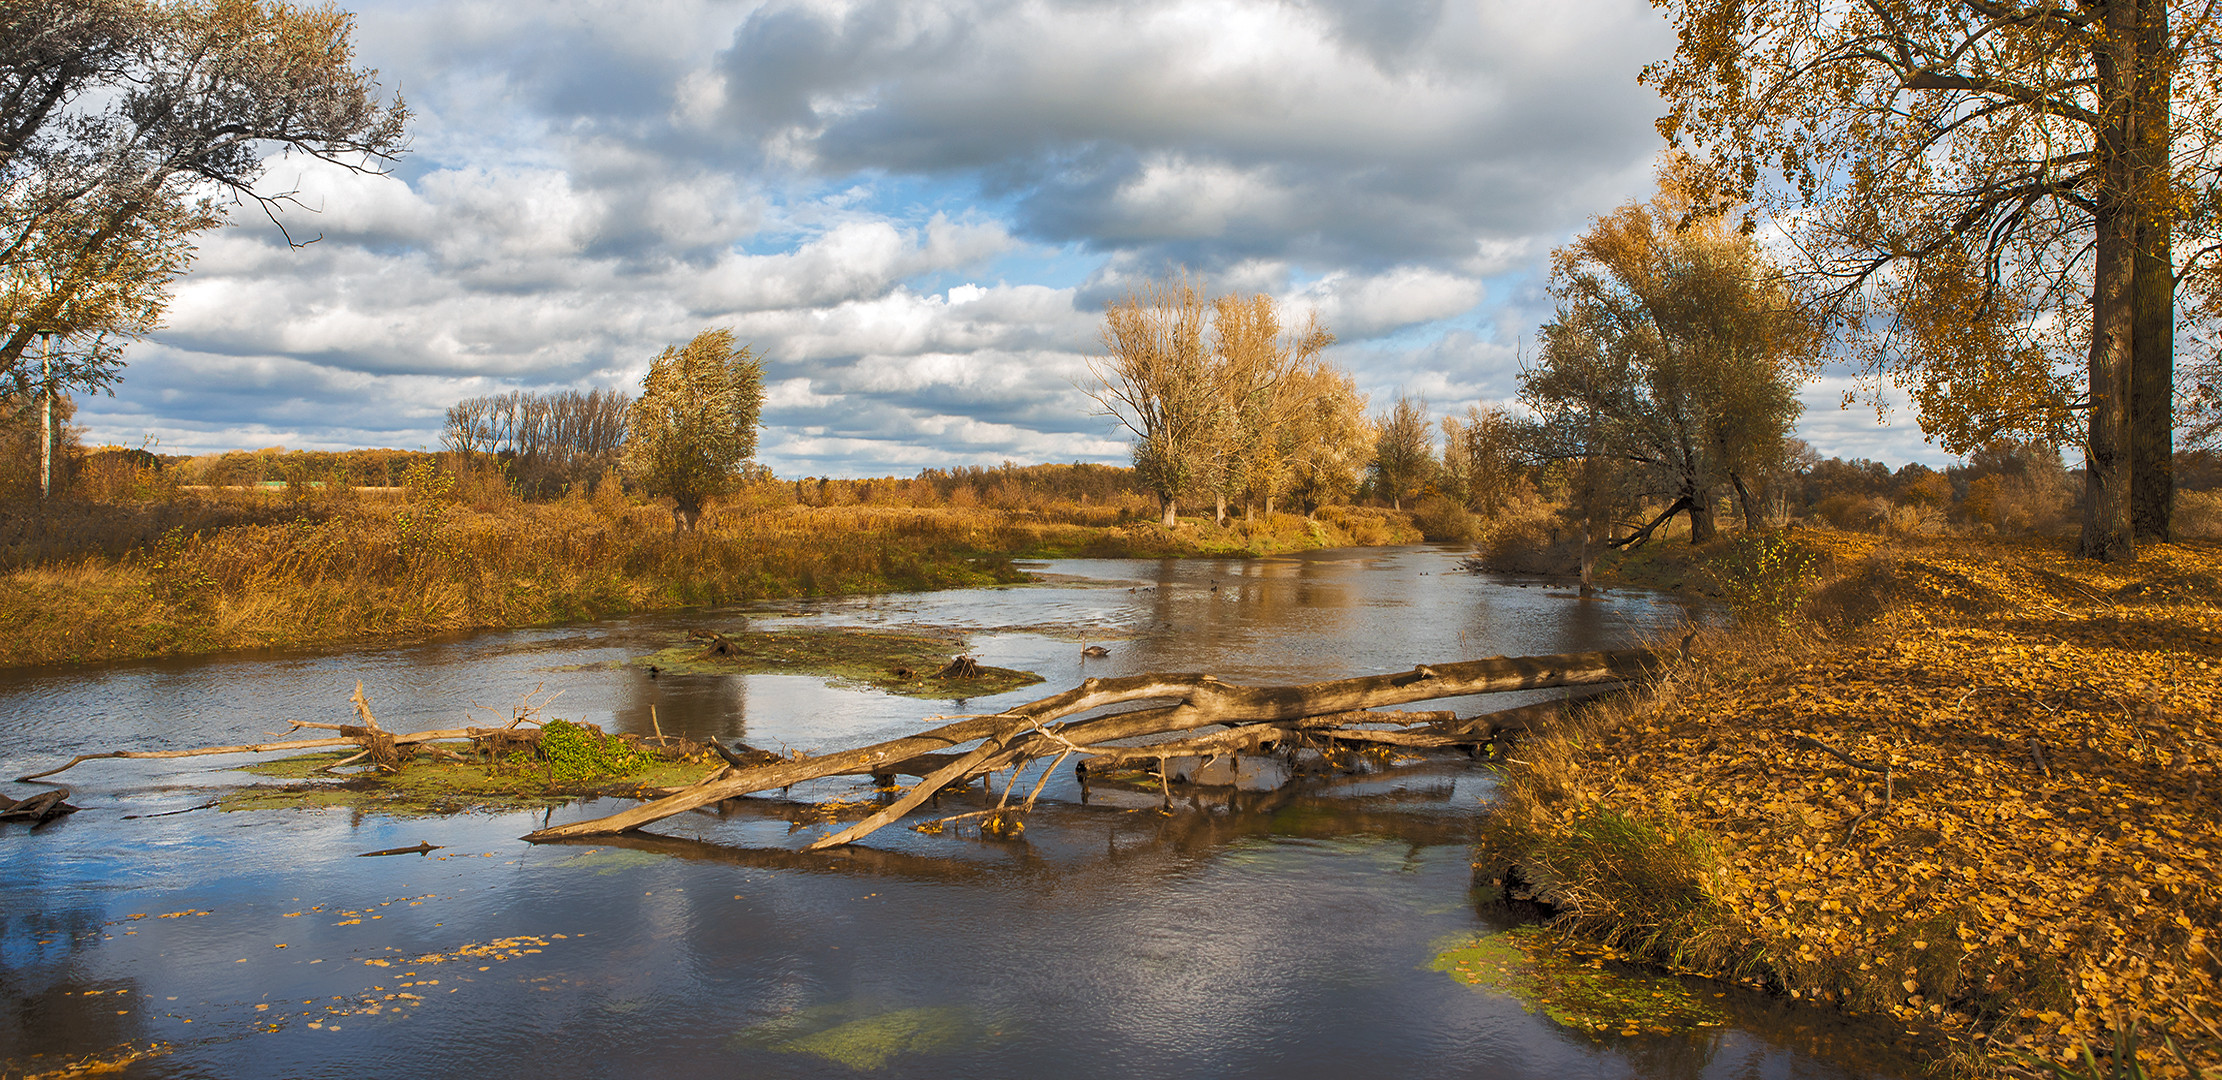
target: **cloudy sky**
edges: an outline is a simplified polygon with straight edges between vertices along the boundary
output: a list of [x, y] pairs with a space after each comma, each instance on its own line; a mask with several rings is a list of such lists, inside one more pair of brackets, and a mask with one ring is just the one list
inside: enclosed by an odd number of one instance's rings
[[[278, 159], [267, 180], [307, 204], [287, 225], [321, 241], [296, 251], [257, 213], [206, 237], [160, 334], [136, 347], [116, 396], [81, 403], [89, 440], [189, 452], [261, 447], [435, 446], [446, 406], [479, 393], [636, 384], [654, 353], [709, 326], [729, 326], [767, 360], [762, 460], [782, 476], [909, 474], [925, 466], [1123, 459], [1127, 448], [1081, 390], [1105, 302], [1141, 278], [1186, 266], [1217, 290], [1265, 291], [1316, 311], [1340, 339], [1333, 354], [1380, 407], [1409, 392], [1443, 416], [1514, 394], [1519, 357], [1550, 310], [1541, 286], [1548, 254], [1598, 213], [1649, 192], [1660, 102], [1635, 82], [1639, 66], [1672, 50], [1669, 28], [1645, 0], [1560, 0], [1551, 4], [1446, 0], [658, 0], [368, 0], [356, 4], [358, 54], [414, 111], [412, 149], [386, 177]], [[1838, 410], [1842, 383], [1811, 387], [1801, 433], [1825, 453], [1940, 462], [1902, 411], [1880, 429], [1871, 410]]]

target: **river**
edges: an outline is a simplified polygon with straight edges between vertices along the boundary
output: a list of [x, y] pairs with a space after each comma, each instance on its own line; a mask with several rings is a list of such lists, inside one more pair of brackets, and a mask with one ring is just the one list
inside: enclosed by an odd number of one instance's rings
[[[1574, 1033], [1509, 997], [1429, 969], [1437, 953], [1509, 919], [1472, 891], [1468, 840], [1491, 789], [1488, 769], [1457, 759], [1260, 791], [1185, 792], [1171, 816], [1149, 795], [1078, 791], [1067, 770], [1053, 779], [1022, 837], [887, 828], [849, 852], [799, 854], [826, 827], [772, 796], [659, 823], [656, 837], [534, 847], [516, 839], [536, 827], [618, 810], [615, 800], [520, 812], [400, 818], [336, 808], [231, 812], [194, 808], [258, 779], [232, 758], [91, 761], [61, 776], [84, 811], [39, 830], [0, 825], [0, 1071], [11, 1078], [160, 1046], [121, 1075], [151, 1077], [849, 1077], [1566, 1077], [1868, 1077], [1900, 1074], [1882, 1035], [1815, 1010], [1723, 986], [1688, 984], [1723, 1010], [1725, 1026], [1666, 1034]], [[1033, 586], [778, 604], [469, 635], [343, 652], [259, 654], [0, 672], [0, 770], [11, 777], [102, 749], [175, 749], [256, 741], [299, 720], [343, 721], [357, 679], [390, 731], [493, 722], [536, 688], [550, 715], [627, 731], [717, 735], [772, 749], [834, 750], [1049, 694], [1088, 676], [1195, 670], [1240, 683], [1308, 682], [1478, 656], [1605, 649], [1669, 628], [1685, 616], [1665, 599], [1631, 592], [1585, 601], [1556, 586], [1461, 573], [1449, 548], [1326, 551], [1262, 560], [1066, 560], [1028, 565], [1046, 578]], [[730, 626], [744, 616], [754, 625], [928, 626], [963, 630], [981, 663], [1039, 672], [1047, 682], [992, 699], [928, 702], [789, 676], [651, 676], [617, 663], [670, 645], [692, 626]], [[796, 796], [863, 798], [863, 781], [826, 781]], [[430, 856], [357, 857], [422, 841], [442, 847]], [[1480, 712], [1521, 698], [1425, 705]]]

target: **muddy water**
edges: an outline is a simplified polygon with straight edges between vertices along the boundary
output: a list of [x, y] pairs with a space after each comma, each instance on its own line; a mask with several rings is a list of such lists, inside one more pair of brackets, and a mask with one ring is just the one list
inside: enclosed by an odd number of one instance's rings
[[[161, 1047], [123, 1072], [147, 1077], [568, 1076], [1865, 1076], [1892, 1073], [1878, 1035], [1712, 986], [1729, 1026], [1676, 1035], [1577, 1035], [1507, 997], [1427, 969], [1435, 954], [1503, 918], [1471, 892], [1466, 843], [1490, 786], [1486, 770], [1455, 761], [1261, 791], [1201, 791], [1168, 817], [1152, 795], [1076, 787], [1060, 774], [1022, 838], [890, 829], [843, 853], [799, 854], [827, 826], [770, 796], [664, 823], [655, 837], [535, 848], [515, 838], [542, 823], [599, 815], [623, 804], [401, 820], [336, 809], [178, 813], [256, 780], [230, 759], [90, 762], [65, 776], [84, 812], [37, 831], [0, 826], [0, 1073], [14, 1076]], [[771, 748], [832, 749], [1066, 688], [1082, 677], [1150, 670], [1208, 671], [1234, 682], [1293, 682], [1407, 668], [1415, 662], [1610, 647], [1677, 622], [1679, 610], [1641, 594], [1584, 602], [1554, 588], [1455, 573], [1455, 552], [1411, 547], [1252, 561], [1058, 561], [1044, 585], [660, 616], [329, 654], [258, 655], [0, 674], [0, 771], [12, 777], [89, 750], [176, 748], [256, 740], [296, 719], [338, 721], [357, 678], [392, 730], [490, 722], [536, 688], [547, 713], [624, 730], [720, 735]], [[808, 676], [651, 676], [619, 662], [669, 645], [690, 626], [732, 624], [924, 626], [962, 629], [982, 663], [1038, 671], [1048, 682], [995, 699], [931, 702], [830, 685]], [[422, 841], [443, 847], [429, 856], [357, 857]], [[846, 780], [797, 795], [868, 798]], [[1452, 701], [1463, 712], [1517, 702]]]

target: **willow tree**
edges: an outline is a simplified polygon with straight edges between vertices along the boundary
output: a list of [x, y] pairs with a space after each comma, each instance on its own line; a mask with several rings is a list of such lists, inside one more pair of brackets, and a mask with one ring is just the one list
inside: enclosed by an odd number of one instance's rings
[[1711, 191], [1756, 200], [1778, 214], [1823, 280], [1830, 313], [1870, 375], [1905, 382], [1930, 436], [1957, 453], [2008, 436], [2056, 438], [2081, 424], [2087, 463], [2082, 553], [2098, 559], [2133, 558], [2135, 534], [2165, 537], [2170, 532], [2175, 255], [2184, 228], [2210, 231], [2215, 218], [2186, 195], [2217, 130], [2215, 7], [2167, 0], [2084, 0], [2071, 4], [2017, 0], [1858, 0], [1654, 0], [1671, 11], [1681, 37], [1676, 54], [1642, 75], [1671, 105], [1659, 127], [1671, 141], [1697, 143], [1711, 154]]
[[653, 361], [627, 417], [627, 435], [621, 459], [621, 471], [649, 495], [672, 498], [675, 532], [693, 531], [707, 501], [731, 489], [743, 465], [755, 452], [762, 401], [762, 364], [747, 347], [736, 348], [729, 329], [704, 330], [683, 347], [668, 347]]
[[1177, 522], [1177, 500], [1199, 480], [1200, 466], [1211, 449], [1220, 406], [1207, 369], [1206, 305], [1200, 285], [1184, 277], [1171, 283], [1148, 281], [1107, 307], [1101, 338], [1107, 354], [1087, 359], [1096, 386], [1087, 392], [1136, 439], [1132, 457], [1138, 479], [1159, 499], [1163, 526], [1171, 529]]
[[13, 0], [0, 6], [0, 373], [25, 383], [34, 338], [53, 333], [57, 369], [40, 390], [49, 393], [57, 383], [96, 390], [119, 377], [122, 343], [150, 332], [159, 322], [171, 282], [191, 264], [193, 235], [223, 223], [225, 203], [251, 203], [276, 220], [291, 200], [258, 186], [272, 156], [296, 152], [365, 172], [401, 153], [406, 108], [383, 100], [373, 71], [354, 66], [351, 15], [332, 7], [297, 7], [273, 0]]
[[1542, 420], [1537, 457], [1620, 462], [1648, 479], [1647, 493], [1668, 502], [1665, 510], [1635, 535], [1643, 538], [1678, 512], [1688, 514], [1693, 543], [1712, 537], [1714, 497], [1723, 485], [1736, 491], [1749, 528], [1758, 516], [1749, 481], [1779, 462], [1799, 411], [1794, 378], [1814, 348], [1813, 320], [1753, 239], [1688, 197], [1685, 168], [1678, 164], [1662, 175], [1660, 193], [1648, 203], [1631, 203], [1596, 220], [1574, 243], [1555, 252], [1551, 288], [1559, 303], [1557, 317], [1543, 328], [1538, 364], [1521, 376], [1521, 398]]

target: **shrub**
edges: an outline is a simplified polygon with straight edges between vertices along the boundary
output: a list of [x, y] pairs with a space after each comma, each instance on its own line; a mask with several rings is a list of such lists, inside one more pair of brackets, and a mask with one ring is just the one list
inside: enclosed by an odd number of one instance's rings
[[1709, 887], [1718, 860], [1708, 840], [1693, 830], [1675, 830], [1610, 809], [1595, 806], [1580, 811], [1563, 832], [1532, 853], [1523, 869], [1540, 896], [1559, 908], [1570, 923], [1593, 922], [1609, 942], [1642, 956], [1677, 964], [1726, 947], [1727, 937], [1720, 932], [1722, 913]]
[[1467, 509], [1456, 501], [1441, 495], [1431, 494], [1421, 498], [1412, 511], [1412, 521], [1426, 540], [1467, 543], [1475, 540], [1479, 534], [1479, 523]]
[[1890, 505], [1887, 500], [1869, 495], [1840, 493], [1824, 498], [1813, 506], [1814, 514], [1836, 528], [1851, 531], [1877, 532], [1886, 527], [1890, 520]]
[[1709, 571], [1714, 585], [1739, 623], [1780, 628], [1790, 624], [1811, 589], [1821, 561], [1819, 554], [1797, 542], [1785, 531], [1741, 536], [1727, 551], [1715, 559]]
[[2174, 534], [2180, 538], [2222, 538], [2222, 491], [2178, 491], [2172, 524]]

